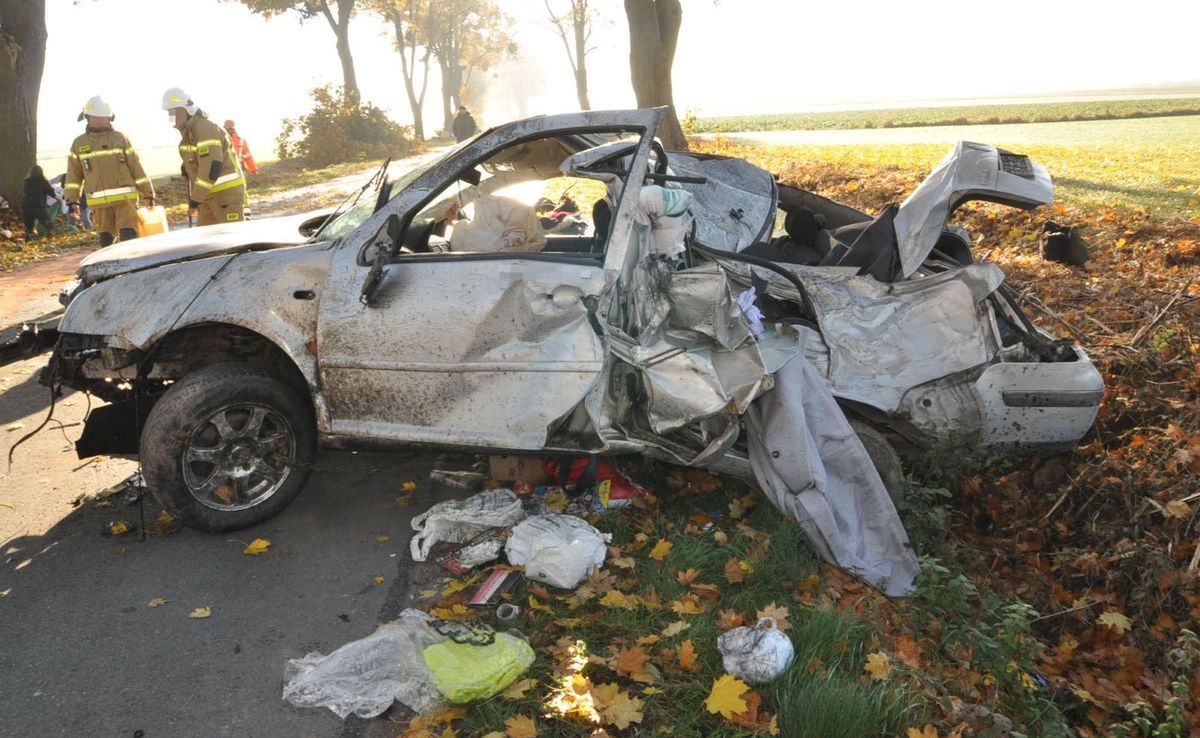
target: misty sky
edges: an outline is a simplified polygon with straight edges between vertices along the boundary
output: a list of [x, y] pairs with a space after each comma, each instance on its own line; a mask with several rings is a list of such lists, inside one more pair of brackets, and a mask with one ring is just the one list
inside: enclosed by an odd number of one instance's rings
[[[1008, 0], [991, 3], [932, 0], [906, 3], [866, 0], [811, 3], [764, 0], [683, 0], [684, 18], [673, 78], [679, 110], [711, 115], [792, 111], [855, 102], [1004, 96], [1200, 79], [1200, 58], [1193, 38], [1200, 25], [1200, 2], [1143, 0], [1139, 3], [1065, 0]], [[342, 79], [332, 32], [320, 17], [301, 25], [294, 14], [266, 21], [234, 2], [215, 0], [48, 0], [48, 49], [39, 108], [39, 150], [61, 153], [83, 126], [74, 119], [88, 97], [101, 93], [117, 111], [117, 124], [141, 150], [172, 146], [179, 140], [158, 103], [165, 87], [181, 85], [219, 122], [229, 116], [260, 153], [268, 159], [281, 118], [306, 111], [309, 88]], [[540, 15], [543, 0], [499, 0], [515, 20], [511, 29], [523, 58], [496, 71], [489, 82], [489, 99], [477, 116], [487, 125], [524, 115], [576, 110], [573, 81], [560, 42]], [[352, 44], [362, 94], [403, 122], [411, 121], [387, 25], [366, 13], [352, 22]], [[633, 107], [635, 102], [629, 83], [627, 30], [621, 0], [594, 0], [608, 20], [596, 29], [590, 64], [591, 97], [594, 108]], [[427, 101], [427, 127], [440, 128], [440, 101], [435, 71]], [[202, 29], [222, 28], [218, 36], [187, 32], [189, 17]]]

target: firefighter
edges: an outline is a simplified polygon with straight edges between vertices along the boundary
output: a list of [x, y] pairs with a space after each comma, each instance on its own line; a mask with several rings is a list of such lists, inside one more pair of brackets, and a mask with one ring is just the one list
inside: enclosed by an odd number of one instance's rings
[[181, 88], [170, 88], [163, 94], [162, 107], [169, 112], [172, 124], [181, 132], [179, 150], [182, 161], [181, 170], [189, 184], [189, 215], [195, 215], [200, 226], [244, 220], [245, 184], [238, 157], [226, 132], [209, 118]]
[[117, 237], [122, 241], [137, 238], [136, 213], [140, 194], [151, 207], [154, 203], [154, 189], [141, 164], [137, 154], [126, 136], [112, 128], [113, 113], [109, 105], [98, 95], [88, 100], [78, 120], [87, 120], [86, 132], [75, 139], [68, 154], [68, 167], [64, 195], [71, 215], [78, 216], [80, 212], [80, 198], [85, 192], [89, 207], [93, 210], [101, 247], [110, 246]]

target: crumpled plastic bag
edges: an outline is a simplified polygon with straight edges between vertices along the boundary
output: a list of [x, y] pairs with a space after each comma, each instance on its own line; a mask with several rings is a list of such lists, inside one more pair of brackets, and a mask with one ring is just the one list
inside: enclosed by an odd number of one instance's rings
[[445, 708], [445, 703], [421, 657], [425, 649], [447, 639], [429, 625], [429, 615], [407, 608], [396, 621], [382, 625], [368, 637], [345, 644], [327, 656], [314, 651], [302, 658], [288, 660], [282, 697], [298, 707], [327, 707], [343, 719], [351, 713], [364, 718], [374, 717], [384, 712], [396, 700], [418, 713], [428, 714]]
[[516, 524], [525, 517], [521, 502], [510, 489], [496, 489], [482, 492], [463, 500], [448, 500], [436, 504], [424, 513], [413, 518], [411, 524], [415, 532], [410, 542], [410, 551], [414, 561], [425, 561], [434, 545], [439, 542], [463, 543], [468, 541], [486, 529], [508, 527]]
[[547, 514], [526, 519], [514, 528], [505, 546], [506, 555], [510, 563], [524, 567], [526, 578], [567, 589], [574, 588], [590, 574], [602, 566], [607, 552], [606, 537], [581, 518], [569, 515]]
[[717, 646], [722, 655], [723, 665], [726, 672], [750, 684], [762, 684], [772, 681], [786, 670], [794, 658], [794, 648], [790, 638], [776, 627], [776, 619], [763, 616], [754, 627], [740, 627], [730, 630], [718, 637]]
[[449, 640], [429, 646], [422, 653], [422, 659], [438, 691], [453, 703], [462, 704], [489, 697], [504, 689], [529, 668], [536, 655], [526, 641], [512, 634], [492, 631], [488, 628], [475, 627], [471, 638], [461, 639], [451, 635]]

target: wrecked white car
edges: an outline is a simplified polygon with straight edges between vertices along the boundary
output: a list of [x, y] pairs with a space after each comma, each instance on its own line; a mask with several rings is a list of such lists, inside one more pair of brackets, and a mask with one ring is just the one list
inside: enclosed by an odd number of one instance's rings
[[[190, 526], [221, 531], [255, 524], [277, 514], [298, 494], [319, 446], [426, 444], [467, 449], [566, 454], [636, 453], [748, 475], [756, 451], [745, 439], [747, 410], [782, 377], [779, 368], [801, 355], [846, 413], [886, 478], [895, 465], [887, 433], [921, 444], [941, 440], [1003, 446], [1054, 447], [1075, 443], [1093, 423], [1104, 386], [1082, 348], [1042, 333], [1022, 314], [996, 265], [972, 263], [967, 235], [946, 224], [955, 207], [974, 197], [1030, 208], [1052, 199], [1046, 171], [1023, 157], [976, 144], [960, 144], [908, 201], [873, 218], [805, 191], [778, 186], [770, 174], [742, 160], [664, 151], [653, 137], [663, 111], [638, 110], [539, 117], [497, 127], [408, 172], [385, 164], [356, 197], [329, 217], [272, 219], [168, 233], [99, 251], [84, 261], [43, 383], [88, 391], [110, 402], [89, 415], [78, 453], [139, 454], [148, 486]], [[546, 211], [567, 199], [581, 204], [565, 229]], [[759, 450], [778, 460], [786, 443], [805, 443], [776, 436]]]

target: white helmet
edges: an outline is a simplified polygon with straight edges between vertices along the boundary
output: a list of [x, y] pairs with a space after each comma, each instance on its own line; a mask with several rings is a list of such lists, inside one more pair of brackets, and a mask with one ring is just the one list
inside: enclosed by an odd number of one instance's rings
[[114, 117], [111, 107], [99, 96], [94, 96], [85, 103], [81, 116], [90, 116], [110, 118]]
[[177, 87], [171, 87], [163, 94], [162, 101], [162, 106], [164, 110], [170, 110], [181, 107], [185, 109], [189, 115], [195, 114], [199, 108], [185, 91]]

